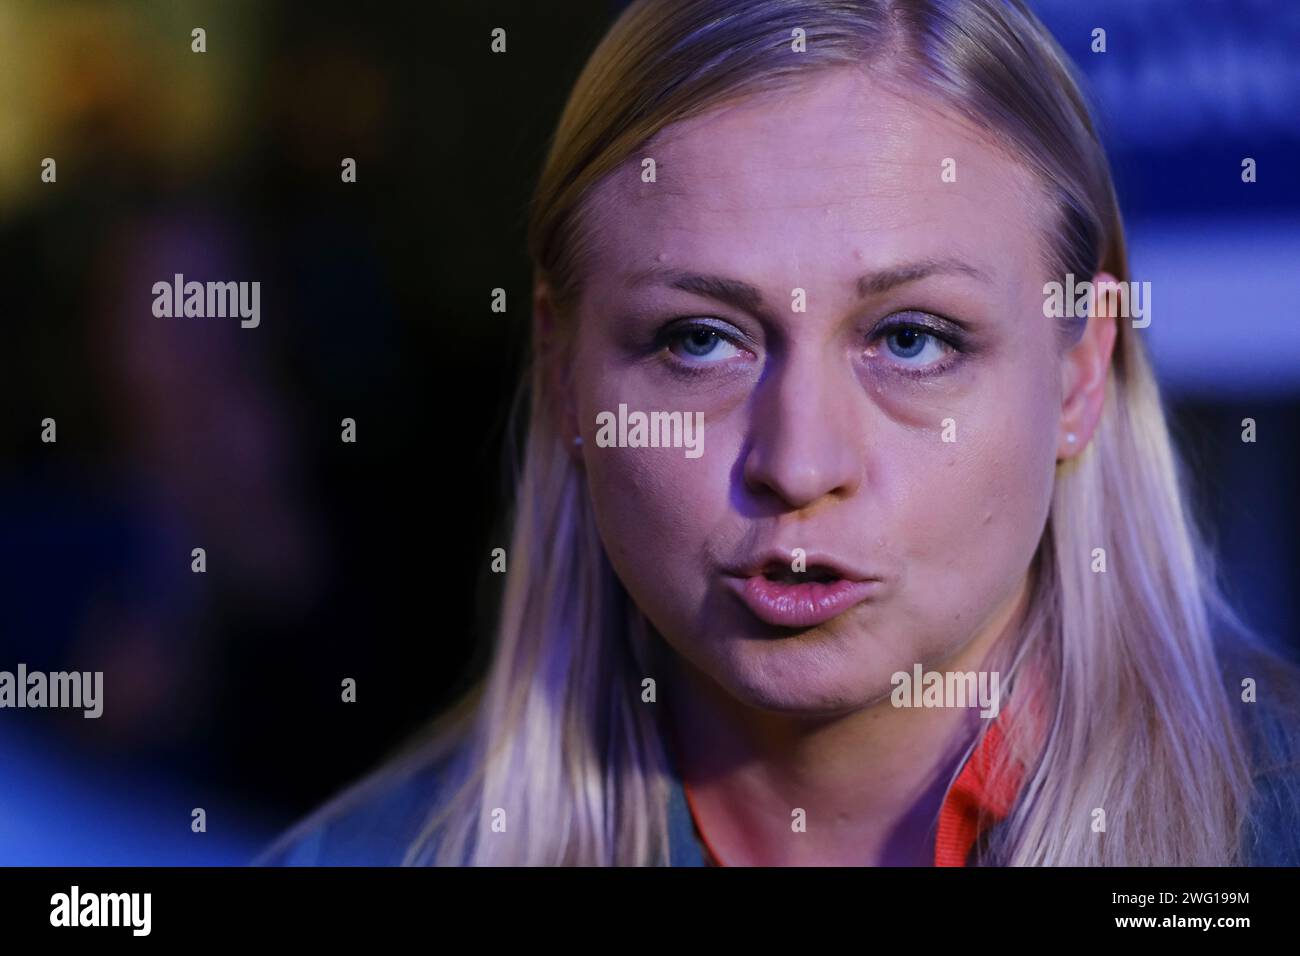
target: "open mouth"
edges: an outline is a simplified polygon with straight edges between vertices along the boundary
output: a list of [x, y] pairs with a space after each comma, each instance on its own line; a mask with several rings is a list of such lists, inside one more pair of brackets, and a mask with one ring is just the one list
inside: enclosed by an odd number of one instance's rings
[[785, 628], [804, 629], [826, 623], [879, 593], [880, 582], [876, 580], [856, 580], [844, 577], [840, 571], [827, 565], [814, 563], [801, 570], [794, 570], [790, 563], [774, 560], [762, 566], [761, 571], [731, 576], [726, 579], [730, 588], [755, 617], [767, 624]]
[[826, 567], [817, 565], [811, 566], [801, 571], [795, 571], [787, 564], [771, 564], [763, 569], [762, 576], [768, 581], [779, 584], [795, 584], [814, 583], [827, 584], [836, 582], [842, 579], [840, 575], [831, 569]]

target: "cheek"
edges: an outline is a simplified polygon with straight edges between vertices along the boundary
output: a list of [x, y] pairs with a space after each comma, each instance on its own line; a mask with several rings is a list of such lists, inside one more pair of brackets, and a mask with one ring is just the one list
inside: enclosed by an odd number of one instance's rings
[[696, 400], [667, 398], [641, 375], [611, 365], [604, 354], [578, 355], [578, 410], [584, 442], [583, 460], [589, 494], [601, 538], [614, 568], [637, 603], [655, 603], [655, 593], [676, 590], [679, 602], [698, 589], [702, 594], [705, 578], [698, 570], [705, 565], [710, 541], [732, 511], [729, 501], [729, 467], [734, 446], [719, 421], [706, 411], [698, 457], [688, 457], [688, 449], [677, 447], [601, 447], [596, 441], [598, 417], [607, 412], [617, 416], [620, 403], [630, 412], [689, 412], [706, 404]]
[[725, 520], [728, 513], [724, 457], [710, 449], [706, 438], [704, 455], [696, 459], [687, 459], [680, 448], [595, 448], [588, 442], [584, 458], [590, 497], [603, 543], [613, 565], [633, 597], [650, 605], [664, 603], [655, 597], [655, 592], [672, 592], [679, 601], [694, 587], [702, 593], [706, 578], [700, 573], [716, 523]]
[[929, 602], [927, 614], [974, 624], [1012, 591], [1027, 570], [1045, 527], [1054, 481], [1054, 424], [1041, 383], [1028, 382], [979, 397], [958, 419], [956, 439], [908, 457], [904, 475], [896, 476], [906, 484], [905, 524], [896, 528], [912, 579], [912, 602]]

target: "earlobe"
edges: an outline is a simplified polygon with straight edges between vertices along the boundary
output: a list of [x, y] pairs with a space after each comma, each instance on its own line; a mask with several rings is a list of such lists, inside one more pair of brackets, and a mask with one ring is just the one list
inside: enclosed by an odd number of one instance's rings
[[[1084, 331], [1077, 342], [1064, 353], [1061, 435], [1058, 459], [1068, 459], [1078, 454], [1089, 441], [1102, 415], [1113, 349], [1118, 332], [1115, 316], [1106, 296], [1094, 296]], [[1096, 289], [1117, 281], [1108, 273], [1102, 272], [1092, 276], [1092, 287]]]

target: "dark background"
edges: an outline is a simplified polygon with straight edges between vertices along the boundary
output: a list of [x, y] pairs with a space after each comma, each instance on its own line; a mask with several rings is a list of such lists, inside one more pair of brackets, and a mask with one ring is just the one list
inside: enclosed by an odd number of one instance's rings
[[[528, 196], [569, 86], [621, 3], [459, 2], [427, 5], [314, 2], [0, 2], [0, 669], [105, 671], [105, 715], [86, 721], [79, 712], [0, 710], [0, 864], [243, 863], [274, 833], [371, 766], [482, 670], [499, 577], [488, 573], [489, 551], [506, 543], [506, 425], [525, 351], [531, 285], [523, 238]], [[1221, 546], [1228, 585], [1248, 620], [1284, 648], [1300, 648], [1295, 488], [1300, 358], [1300, 6], [1283, 3], [1053, 3], [1034, 5], [1088, 77], [1114, 163], [1137, 279], [1153, 281], [1152, 347], [1179, 439], [1193, 464], [1198, 502]], [[261, 327], [242, 330], [237, 319], [155, 319], [151, 286], [179, 271], [191, 280], [260, 280]], [[208, 573], [190, 573], [191, 547], [207, 548]], [[191, 808], [207, 809], [208, 833], [190, 833]], [[1242, 157], [1258, 160], [1258, 183], [1240, 182]], [[507, 54], [490, 53], [490, 30], [507, 29]], [[1258, 421], [1258, 443], [1240, 442], [1242, 417]], [[358, 182], [340, 182], [341, 158], [357, 159]], [[207, 53], [189, 52], [193, 27], [207, 29]], [[343, 417], [357, 420], [357, 444], [339, 441]], [[1092, 28], [1107, 29], [1107, 53], [1090, 52]], [[57, 419], [58, 443], [40, 442], [43, 418]], [[342, 678], [357, 679], [357, 703], [340, 702]], [[508, 313], [489, 310], [494, 287], [507, 290]], [[55, 157], [59, 181], [41, 183], [40, 163]]]

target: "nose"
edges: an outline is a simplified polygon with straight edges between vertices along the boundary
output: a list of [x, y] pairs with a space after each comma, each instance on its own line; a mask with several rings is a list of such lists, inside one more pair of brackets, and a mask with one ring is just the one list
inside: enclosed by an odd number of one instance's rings
[[840, 370], [811, 355], [797, 356], [789, 353], [778, 368], [770, 368], [755, 393], [749, 439], [742, 475], [751, 493], [774, 496], [791, 509], [806, 509], [825, 497], [846, 497], [855, 493], [862, 479], [864, 460], [852, 399], [857, 383], [844, 381]]

